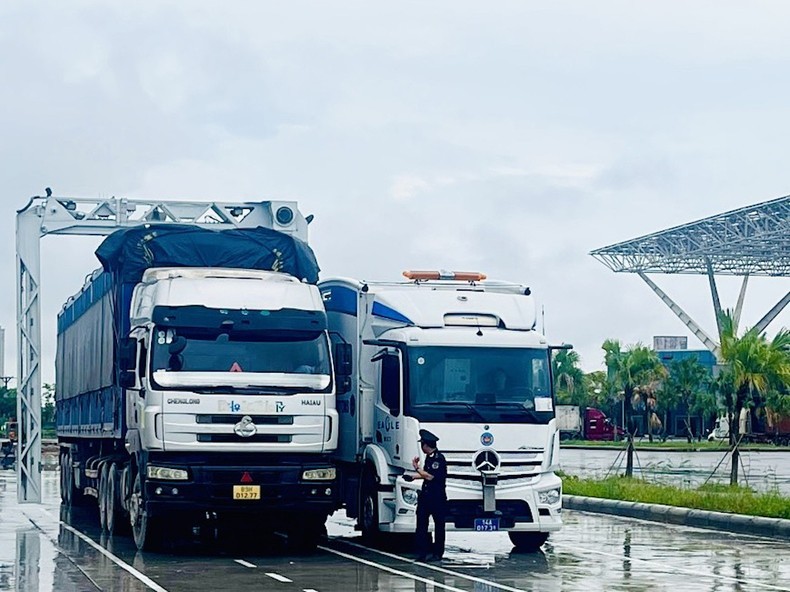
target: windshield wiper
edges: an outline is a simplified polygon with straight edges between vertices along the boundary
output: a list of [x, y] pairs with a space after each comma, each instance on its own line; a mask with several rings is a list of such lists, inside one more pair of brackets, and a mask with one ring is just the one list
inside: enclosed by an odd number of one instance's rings
[[510, 409], [517, 409], [525, 414], [535, 421], [540, 421], [535, 411], [524, 406], [524, 404], [515, 402], [488, 402], [486, 403], [478, 403], [478, 405], [488, 407], [502, 407]]
[[282, 395], [291, 394], [299, 391], [289, 388], [264, 387], [250, 386], [246, 387], [226, 386], [214, 386], [210, 387], [183, 387], [196, 393], [209, 394], [251, 394], [270, 395], [268, 394]]
[[483, 422], [488, 421], [480, 412], [475, 406], [467, 402], [457, 401], [434, 401], [436, 402], [424, 403], [419, 406], [463, 406], [467, 408]]

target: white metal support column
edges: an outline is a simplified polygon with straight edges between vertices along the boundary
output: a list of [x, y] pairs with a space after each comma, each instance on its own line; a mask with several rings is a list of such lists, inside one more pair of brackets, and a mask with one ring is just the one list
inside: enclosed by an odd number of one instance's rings
[[790, 291], [784, 297], [777, 302], [755, 326], [755, 328], [758, 332], [762, 333], [767, 327], [779, 314], [790, 302]]
[[19, 442], [18, 447], [18, 498], [20, 502], [41, 502], [41, 321], [39, 296], [41, 287], [40, 252], [40, 239], [47, 234], [104, 236], [122, 228], [153, 224], [184, 224], [217, 230], [240, 228], [266, 227], [294, 236], [306, 242], [309, 237], [307, 227], [313, 216], [303, 217], [294, 201], [243, 202], [193, 202], [150, 200], [135, 201], [114, 197], [106, 199], [55, 197], [48, 188], [46, 197], [33, 197], [24, 209], [17, 212], [17, 268], [18, 388], [17, 407]]
[[16, 242], [17, 256], [17, 302], [18, 370], [17, 393], [18, 441], [17, 448], [18, 497], [19, 501], [39, 502], [41, 497], [41, 383], [40, 364], [41, 338], [40, 315], [40, 264], [39, 219], [34, 210], [23, 211], [17, 214]]
[[742, 284], [734, 313], [733, 319], [734, 329], [737, 334], [738, 327], [739, 325], [748, 284], [749, 274], [744, 275]]
[[705, 346], [710, 351], [719, 359], [720, 357], [720, 349], [718, 345], [694, 320], [643, 272], [638, 272], [638, 274], [659, 297], [678, 317], [687, 327]]
[[713, 268], [709, 259], [706, 262], [707, 274], [709, 282], [713, 304], [715, 320], [717, 325], [717, 332], [721, 342], [722, 325], [722, 321], [721, 317], [722, 311], [721, 303], [716, 282]]

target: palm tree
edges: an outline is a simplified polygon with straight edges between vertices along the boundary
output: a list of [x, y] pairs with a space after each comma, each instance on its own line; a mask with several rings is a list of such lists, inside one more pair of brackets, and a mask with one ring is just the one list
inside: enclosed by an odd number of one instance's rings
[[730, 442], [733, 448], [733, 454], [731, 472], [731, 483], [737, 483], [738, 461], [738, 451], [736, 445], [740, 429], [739, 420], [742, 409], [750, 409], [764, 406], [766, 398], [775, 393], [782, 392], [790, 381], [790, 331], [782, 328], [770, 342], [764, 332], [760, 332], [754, 328], [748, 329], [741, 337], [737, 337], [737, 329], [730, 311], [721, 313], [720, 320], [721, 357], [725, 365], [723, 381], [731, 382], [732, 388], [728, 391], [724, 391], [724, 399], [728, 410], [730, 427]]
[[561, 350], [555, 350], [552, 361], [554, 378], [557, 388], [557, 394], [558, 402], [562, 404], [568, 404], [583, 405], [586, 401], [583, 380], [584, 375], [579, 366], [580, 357], [577, 351], [563, 349]]
[[[708, 379], [708, 372], [696, 357], [689, 357], [671, 363], [669, 367], [669, 375], [663, 387], [663, 391], [668, 400], [662, 402], [664, 410], [674, 409], [678, 403], [682, 403], [690, 413], [694, 410], [701, 394], [705, 392]], [[693, 435], [690, 423], [687, 416], [685, 423], [688, 443], [692, 443]], [[675, 404], [669, 404], [671, 399]]]
[[651, 415], [655, 408], [657, 391], [661, 381], [666, 375], [666, 370], [655, 351], [638, 343], [623, 350], [618, 340], [607, 339], [602, 347], [606, 353], [605, 360], [608, 371], [609, 380], [617, 390], [622, 392], [625, 402], [632, 411], [636, 402], [643, 412], [650, 442], [653, 440]]

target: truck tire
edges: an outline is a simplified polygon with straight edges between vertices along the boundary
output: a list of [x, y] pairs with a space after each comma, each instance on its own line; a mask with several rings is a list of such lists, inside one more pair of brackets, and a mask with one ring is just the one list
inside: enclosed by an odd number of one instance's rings
[[527, 532], [509, 531], [508, 534], [511, 541], [518, 551], [525, 552], [534, 552], [538, 551], [548, 538], [549, 534], [547, 533], [535, 532]]
[[70, 505], [71, 497], [71, 484], [69, 478], [69, 468], [67, 462], [68, 456], [67, 452], [61, 451], [59, 457], [60, 479], [60, 494], [62, 503], [67, 506]]
[[63, 464], [61, 468], [62, 490], [61, 495], [64, 505], [72, 507], [83, 506], [87, 505], [89, 498], [75, 486], [72, 453], [71, 448], [62, 455]]
[[104, 532], [108, 532], [107, 523], [107, 510], [108, 470], [109, 470], [108, 463], [103, 463], [100, 468], [98, 490], [99, 521], [101, 530]]
[[108, 533], [111, 534], [120, 531], [123, 524], [120, 498], [121, 484], [120, 486], [121, 472], [116, 463], [112, 463], [108, 472], [107, 487], [106, 528]]
[[360, 495], [359, 520], [360, 527], [363, 539], [369, 543], [376, 543], [380, 537], [379, 522], [378, 495], [375, 480], [372, 473], [366, 472], [362, 480]]
[[142, 551], [154, 551], [161, 547], [162, 539], [161, 541], [162, 532], [160, 526], [161, 519], [149, 516], [145, 509], [145, 502], [143, 496], [143, 487], [142, 478], [139, 470], [134, 478], [131, 494], [129, 502], [130, 508], [130, 522], [135, 543], [138, 549]]

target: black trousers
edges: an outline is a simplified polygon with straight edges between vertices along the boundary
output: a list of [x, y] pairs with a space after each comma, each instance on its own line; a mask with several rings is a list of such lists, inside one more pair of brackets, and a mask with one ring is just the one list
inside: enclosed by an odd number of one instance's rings
[[[416, 551], [419, 556], [424, 556], [432, 553], [440, 557], [444, 554], [445, 546], [445, 530], [446, 508], [447, 502], [445, 497], [426, 496], [421, 492], [416, 512]], [[428, 531], [429, 517], [433, 517], [435, 528], [434, 544], [431, 545], [430, 535]]]

